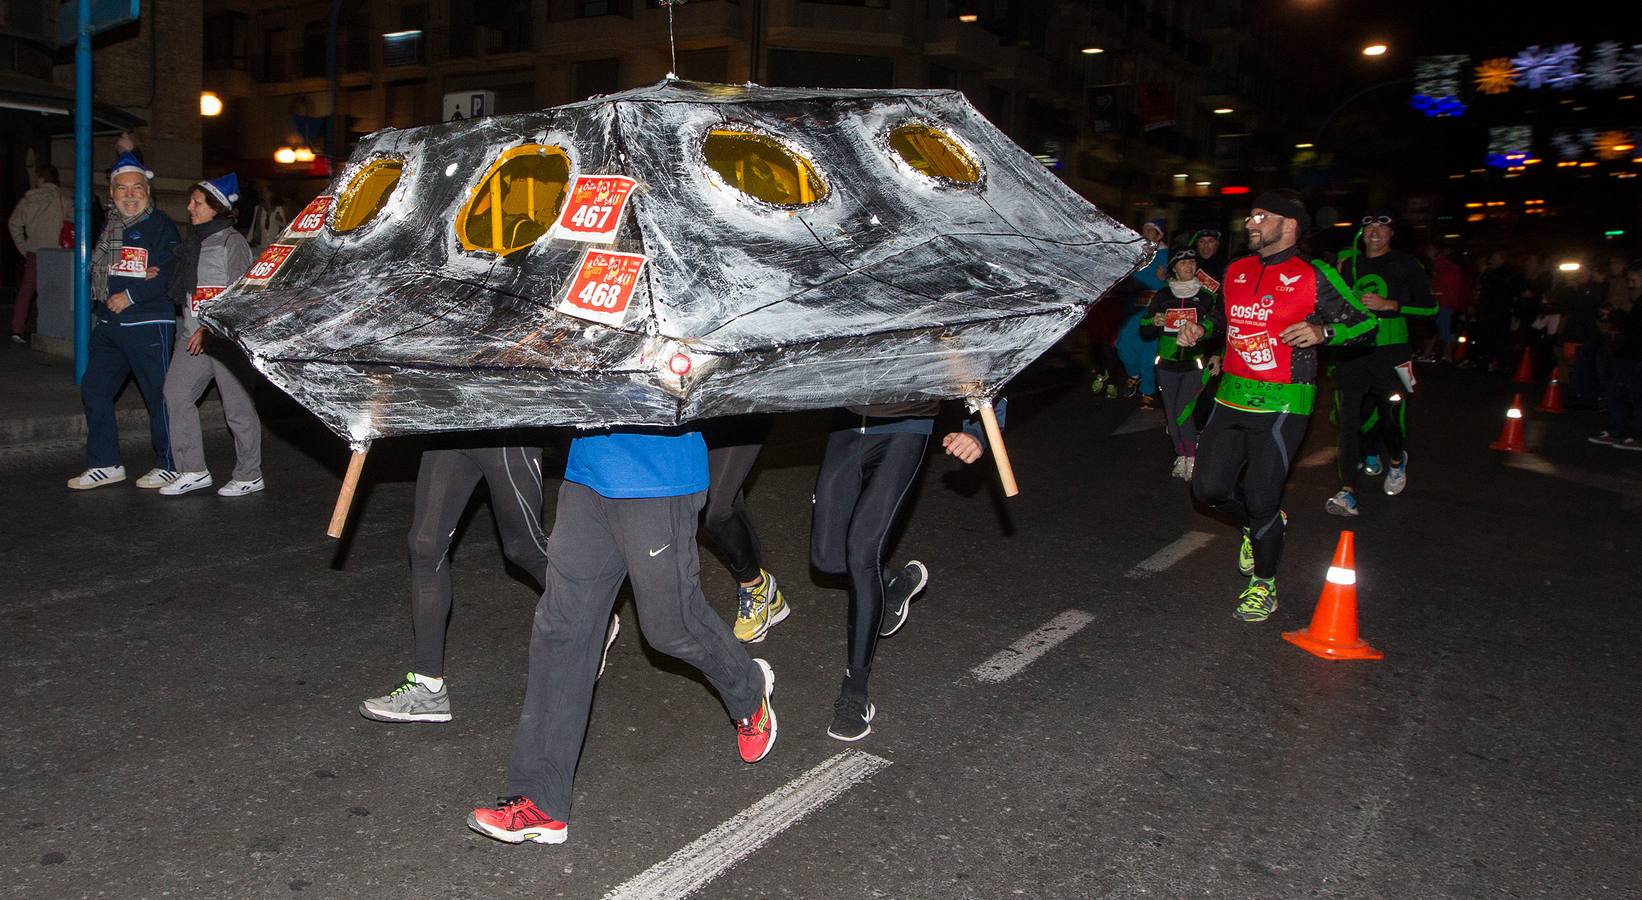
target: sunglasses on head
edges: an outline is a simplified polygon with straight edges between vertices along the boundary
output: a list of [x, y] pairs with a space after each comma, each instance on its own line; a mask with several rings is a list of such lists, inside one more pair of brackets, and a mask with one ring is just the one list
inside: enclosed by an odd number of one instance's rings
[[1366, 226], [1375, 224], [1384, 225], [1388, 225], [1392, 224], [1393, 220], [1391, 216], [1380, 215], [1382, 216], [1365, 216], [1360, 223]]

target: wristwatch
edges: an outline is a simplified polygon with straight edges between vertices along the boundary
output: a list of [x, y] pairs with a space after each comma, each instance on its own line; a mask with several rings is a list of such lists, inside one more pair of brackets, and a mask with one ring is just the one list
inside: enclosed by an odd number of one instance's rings
[[1335, 335], [1334, 325], [1326, 324], [1322, 326], [1323, 336], [1323, 342], [1329, 342], [1333, 340]]

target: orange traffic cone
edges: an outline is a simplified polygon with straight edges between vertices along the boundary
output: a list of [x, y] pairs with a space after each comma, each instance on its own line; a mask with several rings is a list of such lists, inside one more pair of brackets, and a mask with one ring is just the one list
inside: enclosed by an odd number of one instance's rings
[[1284, 639], [1321, 658], [1334, 660], [1355, 659], [1383, 659], [1384, 655], [1358, 636], [1354, 560], [1354, 532], [1342, 531], [1310, 626], [1302, 630], [1282, 633]]
[[1534, 384], [1532, 352], [1530, 348], [1525, 347], [1517, 370], [1513, 378], [1513, 383], [1520, 384]]
[[1514, 396], [1511, 406], [1506, 413], [1506, 419], [1499, 438], [1489, 445], [1491, 449], [1514, 452], [1522, 452], [1528, 450], [1523, 443], [1522, 414], [1522, 395], [1519, 393]]
[[1562, 413], [1566, 411], [1562, 403], [1562, 391], [1560, 383], [1561, 365], [1553, 368], [1549, 383], [1540, 403], [1536, 407], [1536, 411], [1550, 413]]

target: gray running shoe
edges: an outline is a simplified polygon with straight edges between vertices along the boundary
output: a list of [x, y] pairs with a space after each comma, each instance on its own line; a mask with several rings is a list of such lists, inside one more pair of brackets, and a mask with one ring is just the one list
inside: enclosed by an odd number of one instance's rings
[[863, 693], [859, 695], [850, 693], [846, 688], [835, 701], [835, 715], [827, 735], [839, 740], [849, 742], [860, 740], [871, 733], [871, 722], [875, 715], [875, 708]]
[[896, 573], [886, 586], [884, 610], [881, 621], [880, 636], [885, 637], [892, 635], [904, 625], [909, 615], [911, 601], [927, 584], [929, 574], [926, 566], [918, 560], [912, 560]]
[[1386, 494], [1394, 496], [1401, 493], [1407, 486], [1408, 453], [1405, 451], [1400, 462], [1393, 464], [1388, 464], [1383, 489]]
[[448, 690], [443, 686], [436, 693], [417, 680], [414, 673], [407, 673], [405, 682], [387, 695], [366, 700], [360, 704], [358, 711], [363, 717], [376, 721], [396, 723], [407, 722], [449, 722], [451, 718]]

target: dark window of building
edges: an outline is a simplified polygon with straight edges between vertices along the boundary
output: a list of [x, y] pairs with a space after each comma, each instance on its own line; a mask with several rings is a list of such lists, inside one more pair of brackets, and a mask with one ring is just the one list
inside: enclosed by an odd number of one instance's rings
[[304, 24], [303, 35], [301, 72], [302, 77], [324, 77], [327, 73], [327, 42], [329, 31], [329, 24], [325, 21], [315, 21]]
[[892, 59], [883, 57], [777, 49], [771, 49], [768, 55], [768, 85], [776, 86], [848, 88], [888, 88], [893, 86], [894, 64]]
[[494, 0], [479, 4], [481, 10], [479, 16], [480, 23], [489, 29], [486, 51], [493, 53], [520, 52], [527, 51], [533, 46], [533, 21], [531, 0]]
[[620, 90], [620, 61], [618, 57], [577, 62], [573, 64], [573, 91], [575, 99], [579, 100], [598, 94], [609, 94]]
[[371, 70], [371, 46], [375, 35], [370, 18], [369, 3], [344, 3], [339, 39], [339, 69], [344, 72], [362, 72]]
[[203, 63], [206, 70], [246, 70], [249, 64], [248, 39], [248, 18], [244, 13], [226, 12], [208, 17], [205, 21]]
[[289, 78], [286, 53], [287, 30], [283, 28], [264, 29], [262, 55], [262, 72], [264, 81], [285, 81]]
[[383, 35], [383, 66], [398, 66], [419, 64], [424, 61], [424, 7], [420, 4], [407, 4], [399, 9], [399, 26], [397, 30]]
[[478, 49], [478, 29], [480, 14], [479, 5], [470, 0], [449, 0], [448, 58], [461, 59], [476, 57]]

